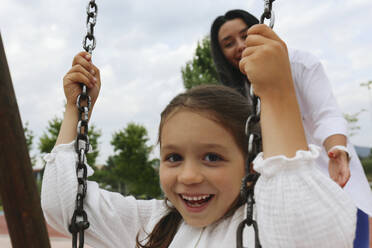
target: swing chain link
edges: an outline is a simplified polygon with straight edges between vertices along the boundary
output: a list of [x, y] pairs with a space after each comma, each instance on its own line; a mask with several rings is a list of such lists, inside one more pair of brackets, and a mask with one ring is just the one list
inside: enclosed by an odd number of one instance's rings
[[241, 192], [240, 191], [242, 200], [246, 203], [246, 209], [245, 218], [239, 225], [237, 231], [237, 248], [243, 248], [243, 236], [244, 228], [247, 227], [252, 226], [254, 231], [255, 237], [255, 248], [261, 248], [261, 245], [259, 239], [257, 222], [253, 218], [253, 207], [255, 203], [254, 196], [254, 187], [260, 175], [252, 170], [252, 164], [254, 159], [261, 149], [262, 145], [262, 141], [261, 137], [260, 132], [256, 130], [260, 120], [260, 101], [258, 97], [254, 95], [253, 90], [251, 85], [250, 90], [250, 96], [249, 96], [252, 100], [252, 107], [251, 114], [246, 121], [245, 132], [247, 136], [248, 140], [248, 154], [245, 167], [246, 173], [245, 177], [242, 179]]
[[[237, 231], [237, 248], [243, 248], [243, 236], [244, 228], [251, 226], [253, 227], [255, 238], [255, 248], [260, 248], [262, 247], [260, 243], [257, 222], [253, 218], [253, 207], [255, 203], [254, 194], [254, 187], [260, 175], [252, 169], [253, 161], [257, 155], [262, 149], [262, 140], [261, 133], [254, 129], [259, 125], [261, 108], [260, 99], [254, 93], [252, 85], [251, 84], [249, 97], [252, 99], [252, 114], [247, 119], [245, 129], [245, 133], [248, 138], [248, 154], [245, 168], [246, 170], [246, 174], [242, 181], [241, 190], [241, 196], [244, 202], [246, 202], [246, 209], [245, 218], [239, 225]], [[263, 13], [259, 22], [263, 25], [265, 18], [270, 20], [269, 28], [273, 28], [275, 21], [275, 17], [272, 8], [272, 3], [276, 0], [264, 0], [265, 4]]]
[[96, 40], [94, 36], [94, 27], [96, 24], [97, 14], [98, 10], [97, 5], [94, 0], [90, 0], [90, 1], [87, 7], [87, 20], [86, 18], [87, 33], [83, 40], [83, 47], [90, 55], [95, 48], [96, 46]]
[[274, 27], [275, 19], [275, 15], [273, 10], [272, 9], [272, 3], [276, 0], [264, 0], [265, 3], [264, 10], [263, 14], [261, 16], [260, 23], [263, 24], [265, 20], [265, 19], [269, 19], [270, 21], [269, 25], [271, 29], [272, 28]]
[[[78, 184], [75, 205], [75, 209], [69, 226], [69, 230], [72, 234], [72, 248], [84, 248], [84, 230], [90, 227], [87, 214], [83, 207], [87, 191], [87, 175], [86, 156], [90, 149], [90, 146], [88, 132], [89, 110], [91, 109], [91, 98], [88, 94], [86, 85], [81, 84], [82, 90], [81, 94], [78, 96], [76, 104], [78, 109], [78, 113], [77, 136], [75, 144], [75, 150], [77, 154], [76, 172]], [[92, 52], [95, 48], [96, 42], [94, 35], [94, 27], [96, 23], [97, 11], [97, 7], [95, 0], [91, 0], [87, 7], [87, 33], [83, 41], [83, 47], [88, 53], [92, 54]], [[90, 44], [87, 43], [89, 39]]]

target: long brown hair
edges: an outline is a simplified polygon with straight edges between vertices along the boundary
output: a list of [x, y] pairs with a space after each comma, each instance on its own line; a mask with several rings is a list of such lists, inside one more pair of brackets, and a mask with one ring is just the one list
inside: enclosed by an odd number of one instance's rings
[[[227, 131], [231, 133], [236, 143], [246, 158], [247, 156], [247, 148], [248, 144], [245, 132], [245, 122], [250, 114], [252, 108], [248, 103], [247, 99], [234, 90], [225, 86], [219, 85], [201, 85], [193, 88], [183, 93], [176, 96], [166, 107], [161, 114], [161, 119], [159, 129], [158, 143], [161, 145], [162, 128], [169, 117], [181, 109], [185, 109], [203, 114], [217, 122], [224, 127]], [[140, 243], [138, 234], [136, 240], [138, 248], [165, 248], [169, 246], [173, 239], [181, 222], [182, 217], [176, 209], [167, 205], [169, 210], [166, 215], [162, 217], [156, 225], [151, 233], [147, 237], [145, 246]], [[226, 213], [224, 217], [230, 216], [244, 203], [239, 195], [228, 212]]]

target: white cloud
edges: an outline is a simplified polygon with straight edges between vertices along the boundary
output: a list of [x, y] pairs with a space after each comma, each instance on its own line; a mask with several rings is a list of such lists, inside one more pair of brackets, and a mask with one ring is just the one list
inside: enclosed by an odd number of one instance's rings
[[[101, 69], [103, 85], [101, 94], [92, 120], [103, 132], [100, 162], [104, 163], [111, 150], [109, 142], [113, 133], [132, 121], [145, 125], [149, 132], [151, 143], [155, 143], [160, 112], [172, 97], [183, 90], [181, 75], [181, 67], [192, 58], [197, 41], [209, 33], [210, 26], [215, 17], [224, 13], [229, 9], [240, 8], [248, 9], [257, 16], [261, 14], [263, 7], [263, 1], [239, 1], [207, 0], [173, 1], [169, 0], [153, 1], [110, 0], [102, 2], [98, 0], [98, 17], [95, 31], [97, 46], [92, 59]], [[40, 1], [4, 0], [0, 9], [0, 25], [23, 122], [27, 120], [38, 138], [47, 125], [47, 121], [56, 116], [62, 117], [64, 97], [62, 87], [62, 77], [69, 69], [73, 56], [83, 48], [81, 44], [86, 31], [85, 23], [86, 19], [85, 7], [88, 1]], [[289, 46], [311, 51], [323, 61], [343, 111], [351, 113], [369, 105], [368, 94], [359, 87], [359, 83], [372, 79], [371, 70], [372, 63], [368, 55], [372, 49], [372, 32], [367, 19], [372, 8], [372, 4], [369, 0], [347, 1], [318, 1], [304, 0], [295, 2], [287, 1], [275, 1], [276, 23], [274, 28]], [[371, 120], [366, 112], [360, 118], [361, 133], [353, 138], [357, 144], [366, 144], [370, 143], [372, 133]]]

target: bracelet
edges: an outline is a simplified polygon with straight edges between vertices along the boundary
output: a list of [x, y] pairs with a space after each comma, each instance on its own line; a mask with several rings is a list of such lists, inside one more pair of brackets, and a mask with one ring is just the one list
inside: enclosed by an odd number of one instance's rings
[[346, 153], [348, 161], [350, 161], [351, 157], [347, 148], [347, 147], [340, 145], [335, 145], [337, 146], [333, 146], [331, 149], [330, 148], [328, 152], [332, 151], [333, 150], [337, 150], [335, 149], [343, 151]]

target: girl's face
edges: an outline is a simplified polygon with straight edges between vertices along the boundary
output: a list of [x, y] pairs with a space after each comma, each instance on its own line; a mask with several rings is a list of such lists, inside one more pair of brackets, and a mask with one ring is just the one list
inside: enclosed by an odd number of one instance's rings
[[229, 131], [215, 121], [211, 119], [212, 116], [205, 113], [197, 113], [186, 109], [182, 109], [171, 114], [165, 122], [162, 129], [160, 151], [161, 155], [160, 172], [160, 180], [162, 188], [168, 198], [176, 208], [188, 224], [197, 227], [204, 227], [220, 219], [230, 208], [238, 196], [240, 189], [241, 181], [244, 175], [244, 156]]
[[247, 36], [248, 25], [240, 18], [236, 18], [228, 21], [223, 24], [220, 29], [218, 35], [219, 44], [223, 53], [228, 61], [235, 67], [238, 68], [242, 53], [245, 47], [245, 40]]

